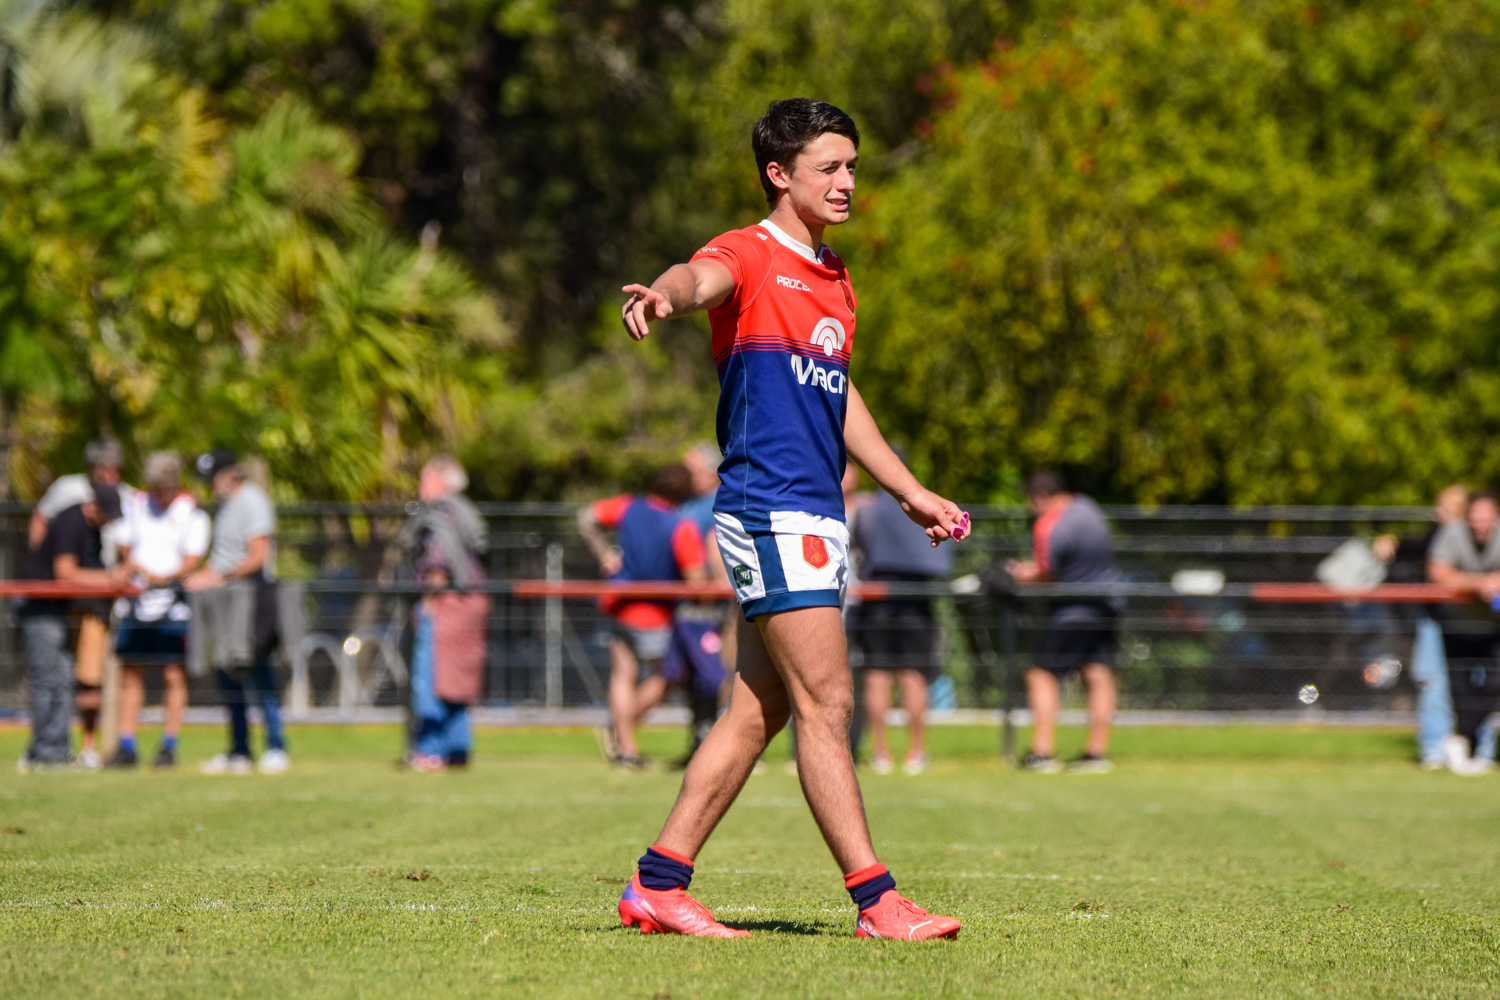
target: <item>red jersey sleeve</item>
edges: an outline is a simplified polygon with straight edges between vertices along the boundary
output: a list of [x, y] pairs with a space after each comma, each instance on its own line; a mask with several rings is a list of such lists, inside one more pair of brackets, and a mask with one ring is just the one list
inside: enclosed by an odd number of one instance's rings
[[734, 280], [734, 290], [720, 308], [741, 305], [746, 295], [753, 295], [763, 284], [770, 271], [771, 250], [763, 244], [770, 238], [755, 227], [725, 233], [710, 241], [692, 256], [691, 261], [712, 260], [724, 266]]
[[1040, 517], [1035, 524], [1033, 534], [1034, 560], [1039, 570], [1046, 573], [1051, 571], [1051, 543], [1053, 531], [1065, 510], [1065, 504], [1053, 507]]
[[705, 561], [705, 551], [703, 539], [695, 523], [685, 518], [675, 528], [672, 535], [672, 544], [673, 554], [679, 569], [684, 572], [704, 567]]
[[620, 523], [633, 498], [631, 494], [623, 494], [618, 496], [597, 501], [591, 508], [594, 519], [603, 527], [607, 529], [616, 529]]

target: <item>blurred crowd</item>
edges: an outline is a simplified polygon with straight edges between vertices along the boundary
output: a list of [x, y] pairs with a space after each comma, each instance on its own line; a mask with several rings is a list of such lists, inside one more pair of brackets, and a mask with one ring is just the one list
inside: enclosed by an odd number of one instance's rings
[[[212, 774], [282, 773], [290, 766], [274, 655], [289, 653], [303, 635], [301, 592], [275, 579], [276, 513], [264, 483], [230, 450], [216, 447], [190, 463], [166, 450], [147, 455], [140, 489], [121, 482], [122, 450], [105, 438], [87, 446], [84, 471], [56, 479], [31, 514], [23, 579], [76, 590], [35, 593], [17, 602], [30, 683], [32, 740], [19, 764], [22, 771], [66, 766], [134, 768], [146, 753], [136, 740], [149, 674], [159, 674], [164, 722], [150, 766], [175, 768], [190, 676], [214, 675], [226, 714], [226, 749], [197, 765]], [[1409, 667], [1417, 693], [1419, 758], [1425, 766], [1478, 775], [1494, 769], [1500, 686], [1500, 507], [1495, 494], [1454, 485], [1437, 495], [1430, 527], [1418, 536], [1351, 540], [1319, 564], [1318, 578], [1337, 591], [1354, 592], [1384, 583], [1441, 585], [1465, 600], [1403, 605], [1352, 601], [1349, 613], [1384, 637], [1365, 671], [1401, 670], [1396, 637], [1416, 632]], [[1029, 476], [1024, 487], [1033, 512], [1032, 558], [991, 567], [986, 581], [1003, 592], [1042, 582], [1072, 586], [1049, 601], [1023, 674], [1034, 730], [1022, 765], [1039, 773], [1104, 773], [1111, 769], [1108, 747], [1118, 698], [1116, 674], [1122, 600], [1109, 525], [1097, 504], [1045, 469]], [[922, 774], [930, 764], [925, 727], [930, 706], [953, 704], [939, 604], [954, 574], [952, 545], [933, 546], [892, 495], [859, 490], [860, 472], [851, 463], [843, 484], [853, 558], [847, 580], [846, 641], [857, 694], [849, 750], [879, 774]], [[487, 525], [465, 494], [469, 477], [456, 459], [440, 454], [425, 463], [399, 544], [418, 594], [410, 603], [408, 767], [433, 773], [469, 764], [473, 741], [468, 709], [483, 695], [492, 597], [484, 590]], [[731, 695], [741, 619], [732, 600], [660, 594], [600, 598], [608, 622], [608, 724], [599, 733], [604, 758], [622, 770], [647, 766], [635, 734], [643, 719], [669, 692], [678, 690], [692, 713], [687, 744], [675, 766], [686, 766]], [[605, 580], [643, 584], [727, 584], [730, 578], [713, 535], [718, 449], [702, 444], [653, 474], [643, 490], [600, 499], [580, 509], [576, 526]], [[1069, 677], [1076, 677], [1087, 703], [1088, 730], [1082, 754], [1065, 762], [1056, 757], [1056, 723]], [[101, 714], [108, 710], [116, 737], [108, 757], [100, 756]], [[899, 764], [889, 730], [894, 719], [908, 728]], [[114, 697], [105, 697], [108, 658], [119, 664]], [[187, 484], [189, 473], [200, 482], [212, 518]], [[89, 587], [106, 592], [126, 587], [133, 596], [110, 598], [84, 593]], [[261, 739], [252, 742], [251, 711], [260, 716]]]

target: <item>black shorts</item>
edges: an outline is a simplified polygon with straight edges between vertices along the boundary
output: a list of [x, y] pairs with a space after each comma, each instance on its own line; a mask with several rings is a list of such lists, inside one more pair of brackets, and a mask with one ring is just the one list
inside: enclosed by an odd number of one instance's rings
[[1051, 614], [1045, 629], [1038, 638], [1034, 660], [1034, 665], [1058, 676], [1097, 662], [1111, 669], [1115, 669], [1118, 641], [1118, 615], [1105, 609], [1075, 606], [1058, 609]]
[[185, 663], [185, 643], [188, 627], [188, 622], [164, 619], [152, 622], [144, 622], [129, 616], [120, 624], [116, 644], [116, 652], [123, 665], [179, 665]]
[[937, 653], [938, 627], [933, 617], [932, 602], [924, 598], [905, 598], [864, 603], [853, 609], [853, 633], [863, 655], [862, 668], [887, 671], [914, 670], [920, 672], [930, 683], [942, 672]]

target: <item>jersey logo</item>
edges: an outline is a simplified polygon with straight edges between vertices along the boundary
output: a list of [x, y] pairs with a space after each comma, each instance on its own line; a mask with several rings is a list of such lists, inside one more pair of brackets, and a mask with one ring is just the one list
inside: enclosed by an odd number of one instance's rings
[[835, 368], [823, 368], [810, 358], [804, 358], [798, 355], [791, 355], [791, 364], [800, 385], [813, 384], [833, 394], [844, 394], [847, 375]]
[[836, 351], [842, 349], [846, 341], [846, 333], [842, 324], [838, 319], [831, 317], [822, 317], [815, 326], [810, 337], [810, 343], [821, 347], [825, 355], [831, 357]]
[[732, 573], [735, 585], [741, 589], [745, 589], [751, 587], [753, 583], [753, 571], [747, 565], [738, 565], [733, 568]]
[[783, 287], [798, 291], [811, 292], [812, 290], [808, 285], [796, 279], [787, 277], [781, 275], [777, 275], [777, 284]]
[[802, 540], [803, 557], [806, 563], [816, 569], [822, 569], [828, 565], [830, 560], [825, 541], [822, 537], [810, 535], [803, 535]]

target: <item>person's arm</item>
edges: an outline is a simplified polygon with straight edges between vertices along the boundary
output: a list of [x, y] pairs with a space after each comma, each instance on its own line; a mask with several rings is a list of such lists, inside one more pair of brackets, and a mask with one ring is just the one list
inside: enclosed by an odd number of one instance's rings
[[103, 584], [116, 582], [118, 570], [92, 569], [81, 567], [77, 556], [71, 553], [62, 553], [55, 557], [53, 563], [53, 575], [55, 580], [59, 582], [86, 583], [99, 583]]
[[723, 303], [734, 290], [734, 278], [724, 265], [712, 260], [698, 260], [672, 266], [648, 287], [638, 284], [628, 284], [621, 290], [631, 296], [622, 308], [622, 320], [631, 337], [639, 341], [649, 334], [648, 322], [691, 313], [698, 310], [715, 308]]
[[934, 546], [951, 537], [953, 529], [959, 526], [963, 513], [957, 505], [922, 486], [888, 445], [851, 380], [847, 383], [849, 395], [844, 434], [848, 455], [882, 487], [896, 498], [909, 518], [925, 529]]
[[35, 549], [40, 546], [46, 535], [49, 522], [39, 509], [34, 509], [28, 523], [28, 549]]
[[1439, 559], [1429, 559], [1428, 568], [1428, 577], [1431, 583], [1450, 588], [1468, 596], [1479, 598], [1487, 602], [1492, 601], [1500, 592], [1500, 573], [1472, 573], [1461, 570]]
[[674, 559], [683, 580], [687, 582], [698, 583], [707, 582], [709, 578], [706, 566], [706, 550], [705, 541], [695, 522], [684, 518], [674, 529], [672, 537], [672, 547]]
[[598, 561], [602, 575], [607, 578], [616, 575], [622, 569], [622, 559], [620, 553], [611, 544], [595, 511], [595, 505], [587, 505], [579, 510], [577, 517], [578, 530], [585, 543]]
[[[220, 586], [231, 581], [251, 576], [259, 572], [266, 564], [269, 551], [269, 536], [259, 535], [250, 539], [247, 548], [247, 555], [237, 564], [226, 572], [221, 574], [210, 568], [193, 573], [183, 581], [188, 590], [198, 590]], [[184, 560], [192, 560], [195, 564], [202, 557], [190, 556]]]

